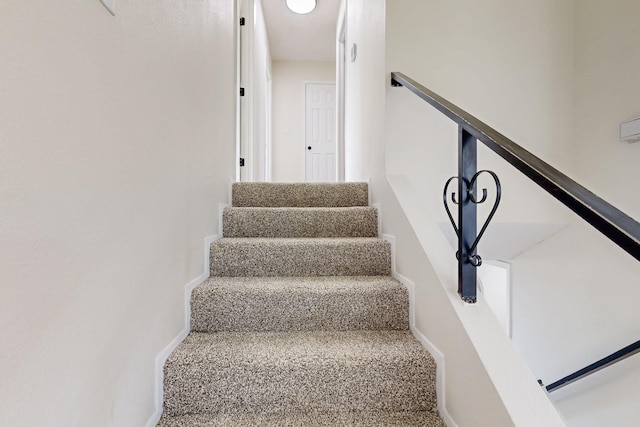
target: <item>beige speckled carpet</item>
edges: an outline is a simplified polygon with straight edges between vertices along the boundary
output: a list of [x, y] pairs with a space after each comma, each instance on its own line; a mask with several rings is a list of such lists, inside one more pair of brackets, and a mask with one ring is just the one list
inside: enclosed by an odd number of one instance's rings
[[223, 213], [224, 237], [211, 246], [211, 277], [192, 292], [191, 304], [191, 333], [168, 358], [164, 371], [164, 408], [159, 427], [268, 426], [411, 426], [444, 427], [438, 414], [435, 389], [435, 362], [409, 331], [407, 289], [391, 277], [390, 246], [377, 237], [377, 212], [368, 207], [368, 189], [366, 183], [326, 184], [290, 184], [236, 183], [232, 189], [233, 206]]

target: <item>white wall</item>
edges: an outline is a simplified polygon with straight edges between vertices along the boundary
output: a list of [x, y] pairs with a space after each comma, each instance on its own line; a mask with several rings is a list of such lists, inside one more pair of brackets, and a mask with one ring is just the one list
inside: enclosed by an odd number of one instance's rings
[[[640, 319], [636, 302], [640, 297], [640, 290], [636, 285], [640, 270], [639, 263], [583, 222], [577, 222], [563, 231], [514, 259], [512, 264], [513, 284], [513, 339], [535, 373], [546, 384], [550, 384], [638, 340], [638, 323]], [[635, 425], [638, 413], [637, 402], [640, 397], [636, 382], [640, 380], [640, 359], [637, 355], [624, 363], [624, 370], [619, 366], [609, 368], [551, 394], [571, 427], [604, 425], [615, 420], [614, 425]]]
[[273, 61], [273, 67], [272, 130], [272, 180], [278, 182], [305, 182], [305, 82], [335, 82], [335, 62], [309, 62]]
[[[387, 3], [386, 70], [403, 72], [496, 128], [550, 163], [574, 175], [573, 152], [573, 1], [545, 1], [522, 3], [500, 0], [489, 2], [446, 2], [402, 0]], [[457, 284], [455, 255], [436, 224], [449, 223], [442, 205], [442, 189], [446, 180], [457, 173], [457, 130], [455, 125], [406, 90], [387, 88], [387, 125], [386, 170], [393, 188], [435, 271], [451, 297]], [[562, 421], [536, 383], [536, 378], [522, 361], [482, 301], [472, 307], [461, 307], [453, 297], [451, 301], [505, 407], [489, 391], [486, 406], [498, 408], [492, 425], [562, 425]], [[546, 194], [513, 172], [512, 168], [487, 150], [479, 148], [479, 168], [496, 170], [503, 184], [503, 200], [495, 220], [506, 224], [500, 230], [510, 230], [513, 223], [521, 224], [566, 222], [567, 213]], [[445, 354], [447, 361], [447, 383], [452, 385], [447, 405], [459, 425], [478, 425], [463, 405], [476, 394], [460, 386], [461, 380], [455, 377], [465, 370], [465, 362], [453, 343], [427, 321], [424, 328]], [[474, 381], [474, 387], [489, 389], [486, 377]], [[421, 298], [417, 289], [416, 302]], [[422, 304], [431, 304], [424, 298]]]
[[346, 0], [347, 8], [347, 31], [345, 44], [347, 52], [351, 52], [354, 45], [357, 45], [357, 59], [352, 63], [351, 54], [347, 53], [345, 88], [345, 115], [346, 119], [345, 130], [345, 181], [354, 181], [372, 179], [374, 193], [379, 190], [378, 184], [383, 183], [384, 157], [383, 149], [385, 86], [384, 63], [385, 58], [384, 53], [385, 35], [384, 30], [385, 0], [378, 0], [367, 2], [360, 0]]
[[[400, 71], [484, 121], [546, 161], [573, 175], [573, 101], [572, 0], [551, 0], [517, 3], [507, 0], [496, 0], [488, 4], [473, 1], [453, 2], [398, 0], [387, 9], [390, 23], [387, 51], [388, 71]], [[393, 146], [388, 150], [390, 170], [408, 175], [416, 183], [438, 175], [428, 197], [439, 197], [446, 179], [457, 172], [457, 126], [420, 101], [413, 100], [412, 107], [401, 110], [419, 119], [411, 125], [394, 124]], [[502, 179], [504, 197], [494, 222], [542, 223], [562, 221], [564, 217], [548, 196], [480, 143], [478, 168], [494, 170]], [[401, 102], [413, 96], [404, 92]], [[521, 194], [526, 194], [528, 204], [523, 204]]]
[[576, 156], [580, 178], [593, 191], [636, 219], [640, 219], [640, 199], [632, 188], [638, 163], [640, 159], [640, 144], [630, 144], [618, 141], [618, 126], [620, 122], [640, 116], [640, 85], [637, 80], [640, 73], [640, 57], [637, 53], [640, 28], [634, 19], [640, 12], [640, 3], [633, 0], [616, 0], [604, 3], [596, 0], [576, 1], [575, 52], [575, 118]]
[[[414, 282], [415, 322], [417, 333], [424, 336], [444, 354], [444, 378], [445, 390], [440, 395], [445, 417], [459, 426], [505, 426], [514, 425], [516, 418], [506, 411], [501, 397], [497, 392], [468, 336], [455, 310], [471, 310], [483, 324], [495, 322], [493, 330], [504, 335], [497, 321], [485, 311], [479, 312], [460, 303], [453, 291], [441, 285], [441, 278], [426, 257], [425, 250], [430, 231], [424, 228], [424, 220], [416, 222], [416, 217], [423, 217], [424, 194], [422, 184], [413, 187], [406, 179], [389, 176], [389, 151], [397, 149], [394, 132], [389, 127], [394, 118], [394, 110], [399, 107], [387, 92], [388, 76], [384, 73], [392, 54], [389, 47], [400, 28], [412, 27], [413, 15], [430, 12], [421, 2], [399, 4], [387, 2], [385, 23], [385, 1], [347, 0], [348, 17], [346, 46], [348, 51], [357, 43], [358, 56], [355, 62], [347, 62], [346, 77], [346, 180], [371, 180], [373, 201], [382, 205], [383, 233], [395, 236], [396, 246], [397, 272]], [[548, 417], [549, 408], [538, 411], [542, 399], [538, 396], [525, 402], [521, 400], [515, 405], [528, 406], [522, 413], [543, 415], [518, 425], [538, 425], [539, 420], [548, 425], [560, 425], [554, 412]], [[425, 49], [426, 41], [416, 37], [400, 56], [416, 60], [416, 51]], [[485, 333], [486, 346], [498, 345], [491, 350], [500, 354], [506, 340]], [[396, 15], [396, 6], [405, 10], [407, 16]], [[508, 390], [515, 396], [522, 390], [512, 387]], [[438, 232], [442, 245], [448, 246], [442, 234]], [[534, 378], [532, 388], [540, 393]], [[413, 166], [415, 159], [411, 158], [406, 161]], [[503, 384], [512, 380], [503, 376]], [[454, 273], [456, 264], [449, 262]], [[438, 253], [446, 253], [440, 245]], [[549, 401], [542, 395], [543, 405]], [[387, 44], [386, 55], [382, 48]], [[410, 157], [416, 153], [405, 152]]]
[[226, 201], [234, 164], [234, 69], [233, 4], [223, 1], [119, 1], [115, 18], [97, 1], [36, 1], [7, 0], [0, 2], [0, 64], [0, 326], [0, 425], [15, 426], [143, 426], [155, 410], [155, 357], [184, 327], [184, 286], [203, 272], [204, 237], [218, 233], [218, 203]]
[[[521, 4], [503, 1], [480, 3], [411, 2], [407, 0], [387, 4], [387, 68], [404, 72], [459, 105], [578, 180], [632, 216], [640, 218], [640, 201], [633, 195], [632, 174], [639, 159], [640, 146], [617, 141], [618, 122], [640, 115], [638, 108], [640, 60], [634, 53], [640, 31], [633, 21], [640, 11], [640, 5], [634, 1], [597, 2], [546, 1]], [[637, 340], [638, 313], [634, 303], [640, 296], [640, 290], [633, 286], [640, 272], [638, 263], [588, 227], [540, 190], [518, 177], [483, 149], [478, 167], [496, 169], [503, 182], [503, 201], [496, 219], [506, 226], [517, 223], [518, 228], [559, 222], [569, 224], [563, 231], [513, 259], [513, 340], [535, 375], [547, 384]], [[424, 204], [424, 214], [447, 224], [440, 202], [444, 181], [456, 172], [455, 147], [456, 129], [406, 91], [388, 88], [387, 109], [387, 172], [406, 175]], [[570, 426], [636, 425], [639, 393], [633, 384], [640, 380], [640, 364], [636, 357], [551, 395]], [[427, 244], [430, 259], [441, 278], [447, 262], [436, 250], [437, 231], [430, 234]], [[489, 237], [502, 228], [489, 228]]]
[[[640, 298], [640, 289], [636, 284], [640, 271], [640, 264], [580, 221], [576, 219], [576, 223], [558, 235], [514, 260], [514, 337], [535, 371], [547, 384], [573, 372], [639, 339], [637, 325], [640, 319], [635, 301]], [[576, 148], [575, 152], [576, 168], [580, 182], [636, 219], [640, 219], [640, 203], [633, 187], [634, 173], [640, 160], [640, 145], [618, 142], [618, 124], [627, 119], [640, 116], [638, 101], [640, 93], [637, 77], [640, 73], [640, 58], [636, 54], [640, 31], [634, 19], [640, 12], [640, 4], [635, 1], [618, 0], [606, 3], [588, 0], [575, 3], [575, 79], [575, 101], [574, 116]], [[637, 402], [640, 394], [636, 386], [640, 378], [640, 358], [636, 356], [618, 365], [607, 369], [552, 394], [570, 426], [583, 427], [609, 424], [622, 425], [636, 425], [638, 416]]]
[[271, 137], [268, 133], [270, 128], [267, 122], [269, 111], [271, 109], [270, 100], [268, 95], [271, 89], [271, 58], [262, 5], [260, 0], [254, 0], [254, 13], [253, 84], [247, 89], [252, 91], [253, 107], [253, 154], [249, 159], [248, 167], [253, 168], [253, 181], [265, 181], [267, 177], [267, 169], [266, 164]]

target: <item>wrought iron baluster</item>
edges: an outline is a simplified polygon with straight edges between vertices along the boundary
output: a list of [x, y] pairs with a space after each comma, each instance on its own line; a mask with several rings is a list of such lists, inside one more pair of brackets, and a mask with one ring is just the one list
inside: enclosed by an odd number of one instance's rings
[[[501, 187], [499, 179], [494, 172], [487, 170], [476, 171], [477, 167], [477, 139], [460, 125], [459, 130], [459, 153], [458, 176], [450, 177], [445, 184], [443, 195], [443, 202], [450, 221], [458, 238], [458, 248], [457, 253], [459, 278], [458, 283], [458, 291], [464, 301], [470, 303], [476, 302], [477, 298], [476, 290], [477, 276], [476, 268], [482, 264], [482, 259], [477, 253], [477, 247], [497, 209], [501, 198]], [[487, 188], [482, 188], [482, 196], [479, 200], [476, 195], [478, 177], [483, 174], [489, 174], [493, 179], [496, 186], [496, 197], [492, 208], [479, 233], [477, 233], [477, 205], [485, 202], [488, 197]], [[458, 219], [457, 225], [449, 207], [447, 194], [449, 186], [455, 180], [457, 180], [457, 192], [452, 193], [451, 200], [458, 208]]]
[[458, 273], [459, 278], [458, 285], [458, 291], [464, 301], [470, 303], [476, 302], [476, 288], [477, 274], [476, 267], [471, 261], [476, 251], [472, 247], [477, 235], [477, 205], [471, 201], [471, 194], [475, 199], [475, 190], [468, 185], [477, 171], [477, 139], [461, 126], [459, 126], [458, 139], [458, 193], [459, 197], [458, 210], [458, 227], [459, 231], [458, 244]]

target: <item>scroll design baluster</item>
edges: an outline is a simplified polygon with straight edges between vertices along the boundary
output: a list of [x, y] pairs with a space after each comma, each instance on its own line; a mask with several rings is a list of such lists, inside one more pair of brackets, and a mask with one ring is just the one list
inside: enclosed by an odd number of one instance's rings
[[[478, 267], [482, 265], [482, 257], [476, 253], [478, 244], [484, 235], [499, 206], [501, 198], [501, 184], [499, 178], [493, 171], [487, 170], [481, 170], [473, 175], [470, 180], [456, 176], [451, 177], [446, 181], [443, 192], [443, 202], [445, 210], [454, 230], [459, 242], [463, 237], [459, 227], [454, 218], [449, 205], [448, 195], [450, 183], [457, 180], [459, 191], [463, 192], [460, 198], [455, 191], [451, 193], [451, 202], [459, 207], [457, 208], [462, 210], [461, 203], [468, 201], [475, 205], [481, 204], [487, 201], [488, 197], [488, 193], [487, 188], [482, 188], [482, 196], [478, 199], [476, 195], [476, 189], [479, 177], [484, 174], [488, 175], [493, 179], [495, 186], [495, 199], [491, 209], [479, 232], [469, 247], [465, 251], [467, 255], [465, 260], [460, 260], [460, 251], [455, 252], [459, 263], [466, 261], [474, 267]], [[475, 302], [475, 298], [466, 298], [462, 297], [468, 302]]]

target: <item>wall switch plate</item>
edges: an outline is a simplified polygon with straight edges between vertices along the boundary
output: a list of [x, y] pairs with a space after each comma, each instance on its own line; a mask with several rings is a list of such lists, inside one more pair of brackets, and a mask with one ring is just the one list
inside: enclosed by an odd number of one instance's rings
[[115, 16], [116, 8], [116, 0], [100, 0], [101, 2], [108, 11], [114, 16]]

